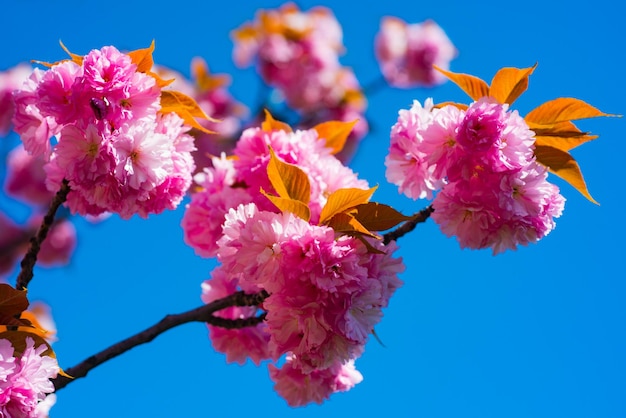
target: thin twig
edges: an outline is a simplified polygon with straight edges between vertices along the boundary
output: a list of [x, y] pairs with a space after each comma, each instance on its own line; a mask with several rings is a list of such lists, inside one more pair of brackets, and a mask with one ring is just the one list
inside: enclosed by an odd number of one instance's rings
[[214, 313], [227, 307], [240, 306], [258, 306], [270, 295], [264, 291], [253, 294], [247, 294], [240, 291], [184, 313], [168, 315], [156, 324], [89, 357], [77, 365], [63, 371], [72, 378], [61, 375], [52, 380], [57, 391], [76, 379], [86, 376], [89, 371], [103, 363], [126, 352], [139, 345], [150, 342], [159, 335], [170, 329], [186, 323], [195, 322], [205, 322], [231, 329], [240, 328], [247, 326], [254, 326], [262, 322], [265, 317], [264, 313], [259, 316], [241, 320], [237, 319], [231, 320], [215, 317]]
[[16, 289], [21, 290], [26, 289], [34, 275], [33, 271], [41, 245], [45, 239], [53, 223], [58, 208], [65, 202], [70, 189], [68, 180], [64, 179], [60, 189], [56, 194], [52, 201], [48, 210], [35, 236], [31, 237], [29, 247], [20, 264], [21, 270], [16, 280]]
[[386, 245], [410, 232], [420, 223], [425, 222], [434, 211], [432, 205], [430, 205], [414, 215], [412, 219], [404, 223], [399, 227], [392, 231], [388, 232], [383, 235], [383, 243]]

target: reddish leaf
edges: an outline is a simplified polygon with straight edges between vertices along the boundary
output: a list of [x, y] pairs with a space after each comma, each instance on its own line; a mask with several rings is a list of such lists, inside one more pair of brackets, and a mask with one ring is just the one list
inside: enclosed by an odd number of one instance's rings
[[326, 141], [326, 146], [332, 149], [333, 154], [339, 153], [343, 148], [347, 139], [352, 131], [353, 127], [358, 121], [358, 119], [350, 122], [336, 121], [329, 121], [321, 123], [312, 128], [318, 132], [318, 137]]
[[392, 228], [402, 222], [410, 220], [412, 218], [402, 214], [390, 206], [374, 202], [370, 202], [356, 206], [354, 216], [368, 231], [383, 231]]
[[270, 147], [270, 160], [267, 167], [267, 173], [273, 187], [281, 198], [290, 199], [302, 202], [305, 206], [309, 203], [310, 197], [310, 184], [307, 174], [295, 165], [286, 163], [280, 160]]
[[534, 152], [538, 162], [549, 168], [550, 171], [560, 177], [571, 185], [593, 203], [598, 204], [589, 193], [581, 171], [577, 163], [571, 155], [567, 152], [553, 147], [540, 145], [536, 147]]
[[4, 316], [18, 316], [29, 307], [29, 303], [26, 295], [26, 291], [22, 290], [17, 290], [10, 285], [5, 283], [0, 283], [0, 313]]
[[353, 216], [349, 214], [345, 213], [338, 213], [328, 220], [327, 226], [331, 227], [337, 232], [345, 234], [354, 235], [363, 235], [378, 239], [382, 239], [376, 235], [371, 232], [364, 226]]
[[534, 109], [526, 115], [524, 119], [531, 124], [544, 125], [551, 125], [567, 121], [604, 116], [616, 116], [603, 112], [581, 100], [573, 98], [559, 98], [546, 102]]
[[0, 339], [6, 339], [10, 341], [15, 351], [13, 355], [15, 357], [21, 356], [26, 348], [26, 338], [29, 337], [34, 340], [34, 347], [37, 348], [43, 344], [48, 348], [41, 355], [45, 355], [56, 358], [51, 346], [44, 338], [34, 333], [29, 332], [27, 327], [25, 330], [20, 329], [16, 330], [0, 331]]
[[446, 71], [434, 65], [434, 68], [443, 74], [456, 84], [474, 100], [476, 101], [481, 98], [489, 95], [489, 86], [481, 79], [471, 75], [460, 73], [455, 73], [448, 71]]
[[528, 87], [529, 81], [529, 77], [537, 66], [537, 63], [533, 67], [521, 69], [509, 67], [500, 69], [493, 78], [489, 90], [489, 96], [493, 97], [500, 103], [512, 104]]
[[282, 130], [286, 132], [292, 132], [291, 127], [286, 123], [275, 120], [269, 111], [266, 108], [264, 111], [266, 116], [264, 121], [261, 126], [262, 130], [266, 132], [269, 132], [277, 130]]

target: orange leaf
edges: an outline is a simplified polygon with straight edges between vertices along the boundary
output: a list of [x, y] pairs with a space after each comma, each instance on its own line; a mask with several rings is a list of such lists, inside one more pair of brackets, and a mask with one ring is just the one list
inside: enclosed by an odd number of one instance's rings
[[267, 174], [272, 185], [281, 198], [291, 199], [299, 201], [306, 205], [310, 202], [310, 183], [307, 174], [295, 165], [286, 163], [280, 160], [270, 147], [270, 160], [267, 167]]
[[489, 96], [493, 97], [500, 103], [512, 104], [528, 87], [529, 81], [529, 77], [537, 66], [537, 63], [532, 67], [521, 69], [509, 67], [500, 69], [493, 78], [489, 90]]
[[573, 98], [559, 98], [546, 102], [534, 109], [526, 115], [524, 119], [532, 124], [547, 125], [555, 124], [566, 121], [604, 116], [616, 116], [603, 112], [581, 100]]
[[17, 290], [7, 283], [0, 283], [0, 314], [8, 316], [15, 316], [19, 315], [28, 308], [29, 304], [26, 295], [26, 291], [21, 290]]
[[48, 348], [41, 354], [55, 358], [57, 358], [49, 343], [42, 337], [34, 333], [32, 333], [27, 330], [17, 329], [19, 330], [14, 330], [0, 331], [0, 339], [8, 339], [15, 350], [13, 356], [18, 357], [22, 355], [26, 348], [26, 338], [29, 337], [34, 340], [34, 347], [38, 347], [44, 345]]
[[59, 41], [60, 44], [63, 50], [71, 57], [72, 61], [73, 61], [80, 66], [82, 66], [83, 61], [83, 57], [79, 55], [71, 53], [61, 41]]
[[571, 155], [565, 151], [549, 146], [540, 145], [536, 147], [534, 152], [538, 162], [549, 168], [549, 171], [560, 177], [571, 185], [593, 203], [599, 204], [589, 193], [581, 171], [577, 163]]
[[286, 132], [292, 132], [291, 127], [286, 123], [275, 120], [271, 114], [267, 109], [264, 109], [265, 115], [265, 121], [263, 122], [261, 127], [264, 132], [269, 132], [277, 130], [282, 130]]
[[310, 210], [308, 206], [304, 203], [298, 200], [270, 195], [262, 189], [259, 191], [265, 196], [282, 212], [290, 212], [304, 220], [308, 222], [310, 219]]
[[368, 231], [383, 231], [392, 228], [402, 222], [408, 221], [412, 218], [402, 214], [390, 206], [374, 202], [369, 202], [355, 207], [356, 210], [354, 216]]
[[204, 92], [207, 91], [212, 91], [220, 87], [228, 85], [230, 82], [230, 76], [222, 74], [218, 75], [211, 75], [206, 61], [200, 57], [194, 57], [191, 64], [191, 70], [192, 76], [196, 83], [200, 91]]
[[434, 65], [434, 68], [443, 74], [456, 84], [474, 100], [476, 101], [481, 98], [489, 95], [489, 86], [481, 79], [471, 75], [460, 73], [455, 73], [448, 71], [446, 71]]
[[217, 122], [219, 121], [208, 116], [200, 107], [194, 99], [184, 94], [177, 91], [167, 90], [161, 90], [161, 113], [168, 113], [172, 112], [178, 114], [185, 122], [187, 124], [206, 133], [215, 133], [205, 128], [196, 121], [195, 118], [202, 118], [213, 122]]
[[338, 213], [328, 220], [327, 226], [331, 227], [337, 232], [352, 235], [363, 235], [378, 239], [382, 239], [376, 235], [371, 232], [364, 226], [353, 216], [349, 214], [345, 213]]
[[321, 212], [319, 224], [321, 225], [337, 214], [344, 212], [354, 207], [368, 202], [374, 192], [377, 188], [377, 186], [369, 189], [347, 188], [337, 190], [330, 194], [326, 203]]
[[354, 126], [359, 121], [356, 118], [353, 122], [335, 121], [329, 121], [321, 123], [312, 128], [317, 131], [318, 137], [326, 141], [326, 146], [332, 149], [332, 154], [338, 153], [343, 149], [344, 145]]
[[454, 106], [463, 111], [467, 110], [469, 106], [465, 104], [458, 103], [447, 101], [449, 102], [444, 102], [436, 104], [432, 107], [439, 109], [449, 105]]
[[553, 125], [549, 128], [538, 127], [534, 129], [535, 135], [535, 144], [542, 146], [550, 146], [564, 151], [568, 151], [586, 142], [596, 139], [597, 135], [590, 135], [586, 132], [580, 131], [571, 121], [564, 121]]
[[155, 48], [155, 41], [153, 40], [150, 47], [142, 49], [135, 50], [127, 53], [127, 55], [131, 57], [132, 62], [137, 65], [137, 72], [147, 73], [151, 70], [154, 64], [152, 54]]

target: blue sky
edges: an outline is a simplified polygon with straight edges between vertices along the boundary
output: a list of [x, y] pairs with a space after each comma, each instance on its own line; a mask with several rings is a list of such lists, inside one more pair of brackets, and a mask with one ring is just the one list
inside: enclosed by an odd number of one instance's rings
[[[274, 393], [265, 367], [227, 365], [223, 356], [213, 351], [203, 324], [187, 324], [106, 363], [59, 392], [50, 417], [230, 417], [271, 415], [281, 417], [355, 416], [366, 417], [626, 417], [626, 274], [623, 178], [621, 151], [625, 121], [614, 117], [581, 121], [578, 126], [601, 137], [573, 152], [600, 207], [589, 202], [570, 186], [551, 176], [568, 201], [554, 231], [542, 242], [494, 257], [491, 252], [462, 250], [430, 220], [399, 242], [408, 270], [402, 275], [405, 285], [394, 296], [377, 331], [385, 346], [372, 340], [356, 364], [365, 380], [348, 393], [336, 394], [325, 405], [293, 409]], [[476, 75], [489, 81], [499, 67], [536, 67], [528, 90], [513, 106], [523, 114], [545, 101], [564, 96], [580, 98], [606, 112], [624, 114], [623, 51], [626, 29], [612, 2], [601, 0], [584, 5], [561, 1], [409, 2], [391, 0], [382, 2], [297, 2], [304, 10], [316, 5], [330, 6], [343, 27], [347, 51], [341, 62], [352, 67], [363, 85], [380, 77], [372, 47], [381, 17], [389, 14], [413, 23], [433, 18], [447, 33], [460, 52], [450, 69]], [[37, 270], [28, 292], [32, 300], [43, 300], [51, 305], [60, 339], [54, 346], [62, 367], [70, 367], [90, 355], [157, 322], [167, 313], [179, 313], [200, 305], [200, 283], [207, 278], [215, 262], [196, 257], [182, 242], [181, 209], [158, 216], [126, 222], [114, 217], [96, 226], [76, 218], [79, 246], [69, 267]], [[32, 0], [3, 6], [3, 39], [0, 43], [0, 70], [28, 60], [55, 61], [65, 57], [59, 39], [75, 54], [110, 45], [126, 50], [146, 47], [156, 40], [155, 61], [187, 74], [192, 57], [203, 56], [213, 71], [233, 74], [232, 95], [252, 107], [259, 82], [253, 69], [239, 70], [232, 64], [229, 32], [254, 16], [256, 9], [278, 7], [278, 1], [211, 2], [105, 2]], [[409, 107], [413, 99], [470, 102], [452, 82], [434, 89], [386, 89], [369, 98], [368, 117], [374, 127], [350, 166], [362, 177], [379, 186], [374, 199], [411, 214], [429, 203], [409, 201], [384, 179], [384, 162], [391, 128], [400, 109]], [[18, 218], [25, 216], [25, 209], [2, 198], [0, 203]], [[2, 152], [15, 142], [15, 137], [3, 141]]]

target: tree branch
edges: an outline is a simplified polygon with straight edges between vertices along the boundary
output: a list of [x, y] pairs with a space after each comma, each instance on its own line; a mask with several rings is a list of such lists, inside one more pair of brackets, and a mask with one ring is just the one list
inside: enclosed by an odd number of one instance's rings
[[26, 289], [34, 274], [33, 271], [41, 245], [45, 239], [54, 220], [58, 208], [65, 202], [70, 189], [68, 180], [64, 179], [60, 188], [53, 199], [47, 212], [35, 236], [31, 237], [29, 247], [20, 264], [21, 270], [16, 280], [16, 289], [21, 290]]
[[420, 223], [425, 222], [434, 211], [433, 205], [430, 205], [414, 215], [412, 219], [404, 223], [396, 229], [386, 233], [383, 236], [383, 243], [386, 245], [410, 232]]
[[265, 312], [257, 317], [230, 320], [214, 316], [214, 313], [227, 307], [240, 306], [258, 306], [270, 295], [264, 290], [254, 294], [247, 294], [241, 291], [186, 312], [179, 314], [168, 315], [156, 324], [89, 357], [77, 365], [64, 370], [71, 378], [59, 374], [53, 381], [56, 390], [58, 391], [77, 378], [85, 377], [92, 369], [109, 360], [139, 345], [149, 342], [166, 331], [180, 325], [191, 322], [205, 322], [216, 326], [220, 326], [231, 329], [257, 325], [265, 319]]

